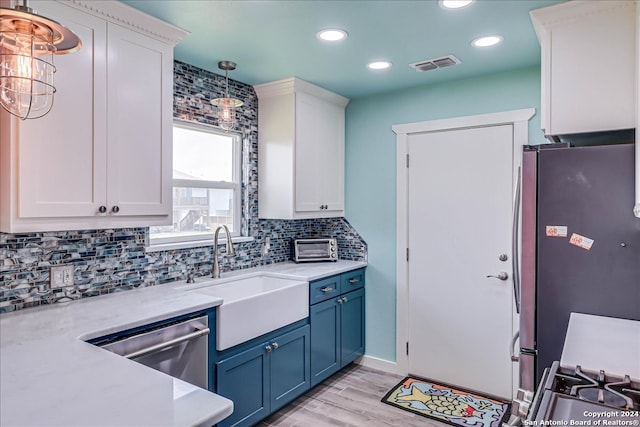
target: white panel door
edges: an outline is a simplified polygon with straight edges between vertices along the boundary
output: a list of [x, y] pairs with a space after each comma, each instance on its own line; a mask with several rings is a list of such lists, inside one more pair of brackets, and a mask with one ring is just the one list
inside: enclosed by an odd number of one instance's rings
[[[112, 215], [169, 215], [171, 208], [171, 176], [166, 175], [171, 173], [172, 127], [172, 84], [173, 80], [172, 47], [158, 41], [115, 25], [109, 25], [108, 30], [108, 89], [108, 167], [107, 207]], [[117, 205], [118, 212], [113, 211]]]
[[20, 121], [17, 135], [19, 139], [19, 216], [23, 218], [54, 217], [91, 217], [97, 214], [99, 205], [104, 205], [106, 189], [105, 157], [106, 153], [106, 74], [105, 70], [106, 36], [106, 23], [100, 19], [55, 2], [34, 2], [30, 5], [46, 16], [59, 22], [73, 30], [81, 38], [83, 46], [75, 53], [55, 56], [54, 63], [57, 70], [54, 76], [56, 89], [52, 110], [41, 119]]
[[[502, 397], [512, 396], [512, 364], [509, 351], [512, 332], [511, 233], [512, 201], [513, 126], [503, 125], [408, 135], [410, 162], [408, 177], [408, 238], [410, 254], [408, 265], [409, 373]], [[486, 276], [496, 275], [504, 271], [510, 276], [506, 280]], [[508, 254], [508, 261], [499, 260], [500, 254]]]

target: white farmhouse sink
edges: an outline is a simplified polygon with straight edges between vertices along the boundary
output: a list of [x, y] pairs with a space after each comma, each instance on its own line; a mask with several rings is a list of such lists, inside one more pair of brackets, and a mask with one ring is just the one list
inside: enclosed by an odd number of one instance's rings
[[223, 299], [223, 304], [217, 307], [216, 328], [216, 346], [217, 350], [223, 350], [294, 322], [305, 318], [309, 316], [308, 283], [304, 281], [265, 274], [258, 274], [225, 281], [219, 284], [220, 279], [214, 279], [191, 291], [198, 293], [219, 297]]

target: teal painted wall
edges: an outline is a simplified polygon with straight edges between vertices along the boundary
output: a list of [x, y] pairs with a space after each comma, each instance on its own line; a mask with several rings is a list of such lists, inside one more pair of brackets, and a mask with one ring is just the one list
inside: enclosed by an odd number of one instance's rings
[[[366, 355], [395, 362], [396, 329], [396, 199], [395, 135], [391, 125], [504, 111], [535, 107], [537, 113], [540, 109], [540, 70], [538, 66], [514, 71], [357, 99], [350, 102], [346, 111], [346, 217], [368, 244], [367, 295], [367, 316]], [[529, 123], [530, 144], [536, 144], [545, 142], [540, 126], [539, 113]]]

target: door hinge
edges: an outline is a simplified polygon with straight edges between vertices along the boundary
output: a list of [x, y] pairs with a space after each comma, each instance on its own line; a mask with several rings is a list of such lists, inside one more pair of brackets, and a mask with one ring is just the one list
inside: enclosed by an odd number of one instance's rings
[[406, 167], [409, 168], [409, 154], [406, 154]]
[[409, 248], [406, 248], [406, 260], [408, 263], [409, 259]]
[[406, 354], [408, 357], [409, 353], [409, 342], [406, 342]]

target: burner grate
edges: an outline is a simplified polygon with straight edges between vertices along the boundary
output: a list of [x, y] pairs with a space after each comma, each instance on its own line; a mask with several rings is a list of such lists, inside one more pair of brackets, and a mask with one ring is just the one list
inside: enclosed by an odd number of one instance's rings
[[637, 384], [633, 384], [628, 374], [621, 381], [619, 377], [614, 379], [606, 376], [605, 371], [601, 370], [596, 375], [583, 372], [581, 366], [576, 366], [573, 372], [555, 373], [556, 380], [554, 386], [554, 391], [563, 394], [567, 394], [589, 402], [598, 403], [617, 408], [624, 409], [638, 409], [640, 406], [640, 391], [637, 387]]

